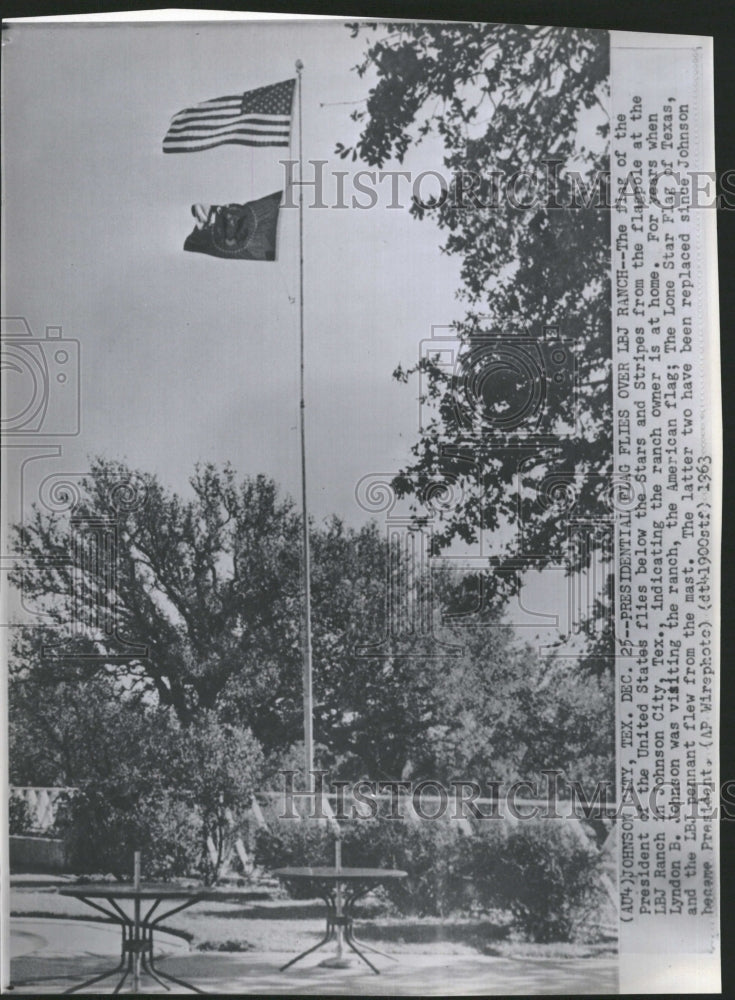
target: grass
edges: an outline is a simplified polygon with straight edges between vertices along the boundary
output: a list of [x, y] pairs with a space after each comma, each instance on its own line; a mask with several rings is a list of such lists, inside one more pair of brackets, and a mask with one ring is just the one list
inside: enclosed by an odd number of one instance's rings
[[[244, 887], [241, 893], [223, 891], [221, 899], [204, 901], [174, 916], [165, 928], [188, 939], [193, 949], [203, 951], [229, 951], [286, 952], [304, 950], [317, 942], [324, 933], [325, 905], [319, 900], [294, 900], [286, 897], [263, 899], [261, 893], [248, 893]], [[393, 954], [425, 954], [440, 951], [444, 954], [483, 954], [503, 957], [576, 958], [615, 954], [615, 943], [536, 945], [521, 941], [511, 932], [506, 914], [499, 913], [478, 917], [425, 918], [385, 916], [378, 905], [369, 899], [357, 910], [361, 917], [356, 925], [357, 937], [380, 946], [381, 942]], [[95, 913], [80, 900], [59, 895], [56, 888], [74, 879], [11, 877], [10, 907], [12, 916], [49, 917], [84, 920], [95, 919]]]

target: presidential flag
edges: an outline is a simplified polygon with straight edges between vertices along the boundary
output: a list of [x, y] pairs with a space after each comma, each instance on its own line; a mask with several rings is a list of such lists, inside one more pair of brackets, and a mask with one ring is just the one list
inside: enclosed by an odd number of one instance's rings
[[250, 146], [289, 146], [293, 94], [295, 79], [289, 79], [276, 84], [259, 88], [237, 95], [218, 98], [183, 110], [174, 116], [163, 142], [163, 153], [181, 153], [201, 151], [225, 144], [234, 144]]
[[276, 259], [276, 242], [278, 215], [282, 192], [278, 192], [249, 203], [205, 206], [200, 204], [192, 206], [192, 213], [198, 223], [183, 245], [185, 250], [207, 254], [217, 257], [250, 260], [272, 261]]

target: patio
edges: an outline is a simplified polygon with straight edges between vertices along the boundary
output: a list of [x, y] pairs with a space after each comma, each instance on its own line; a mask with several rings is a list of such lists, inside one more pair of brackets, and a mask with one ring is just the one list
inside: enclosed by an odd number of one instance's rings
[[[460, 954], [399, 954], [399, 963], [387, 963], [379, 977], [362, 968], [338, 969], [318, 967], [319, 958], [307, 959], [301, 965], [282, 973], [277, 970], [292, 954], [284, 952], [232, 953], [189, 953], [187, 944], [171, 935], [161, 935], [160, 944], [167, 954], [159, 963], [167, 973], [192, 982], [208, 993], [283, 995], [444, 995], [613, 994], [617, 992], [617, 964], [614, 958], [513, 958]], [[117, 930], [92, 921], [27, 918], [11, 918], [11, 974], [15, 994], [58, 994], [93, 974], [118, 952]], [[145, 982], [145, 993], [163, 993], [154, 983]], [[95, 986], [90, 992], [112, 992], [112, 983], [103, 991]]]

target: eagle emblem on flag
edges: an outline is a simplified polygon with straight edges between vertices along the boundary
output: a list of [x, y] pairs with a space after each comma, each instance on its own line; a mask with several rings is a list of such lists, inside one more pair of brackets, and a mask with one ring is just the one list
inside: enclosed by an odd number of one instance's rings
[[196, 204], [191, 208], [197, 224], [184, 243], [184, 250], [225, 258], [271, 261], [276, 260], [276, 243], [278, 216], [282, 192], [278, 192], [260, 199], [243, 204], [211, 205]]

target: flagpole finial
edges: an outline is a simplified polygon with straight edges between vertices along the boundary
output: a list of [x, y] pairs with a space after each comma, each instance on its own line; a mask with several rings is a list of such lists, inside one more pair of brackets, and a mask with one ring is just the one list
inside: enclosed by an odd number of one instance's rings
[[295, 65], [295, 66], [297, 73], [301, 73], [304, 67], [304, 65], [301, 59], [297, 59]]

